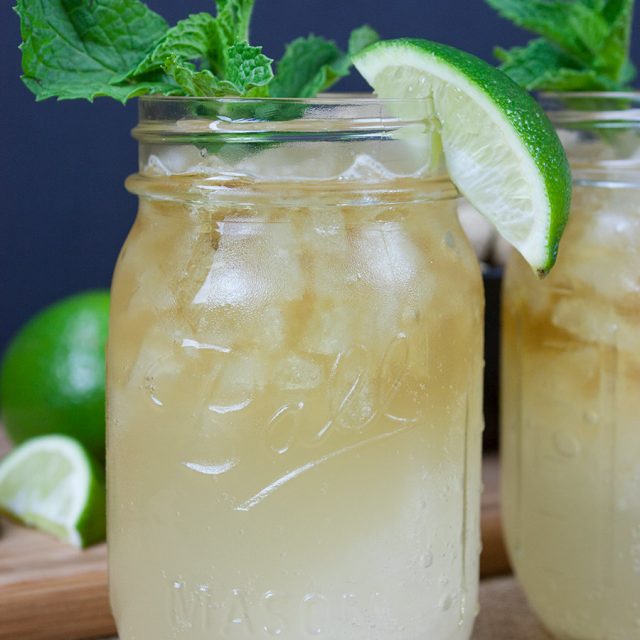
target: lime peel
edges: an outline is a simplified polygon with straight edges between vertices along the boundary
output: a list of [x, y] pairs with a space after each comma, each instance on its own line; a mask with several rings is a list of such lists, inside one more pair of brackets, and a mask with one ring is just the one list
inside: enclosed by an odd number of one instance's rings
[[494, 224], [503, 237], [519, 250], [532, 267], [541, 275], [547, 274], [555, 262], [559, 241], [568, 216], [571, 190], [571, 176], [565, 153], [551, 123], [533, 98], [503, 73], [476, 57], [446, 45], [418, 39], [401, 39], [376, 42], [355, 56], [354, 65], [381, 98], [422, 98], [433, 103], [433, 111], [439, 124], [446, 163], [451, 178], [463, 195]]

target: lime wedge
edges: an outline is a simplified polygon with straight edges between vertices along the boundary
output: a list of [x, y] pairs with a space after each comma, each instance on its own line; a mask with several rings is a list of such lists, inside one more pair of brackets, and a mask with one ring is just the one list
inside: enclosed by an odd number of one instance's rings
[[85, 450], [77, 441], [65, 436], [53, 435], [30, 439], [10, 453], [0, 462], [0, 509], [28, 525], [34, 526], [78, 547], [83, 547], [105, 539], [105, 490], [101, 474]]
[[446, 164], [451, 179], [471, 204], [493, 223], [501, 235], [516, 248], [539, 274], [545, 275], [555, 262], [559, 241], [567, 219], [570, 202], [571, 178], [567, 160], [560, 142], [551, 124], [540, 107], [531, 96], [503, 73], [476, 57], [448, 46], [420, 39], [378, 41], [353, 57], [355, 66], [381, 98], [423, 98], [430, 108], [419, 111], [432, 113], [439, 127]]

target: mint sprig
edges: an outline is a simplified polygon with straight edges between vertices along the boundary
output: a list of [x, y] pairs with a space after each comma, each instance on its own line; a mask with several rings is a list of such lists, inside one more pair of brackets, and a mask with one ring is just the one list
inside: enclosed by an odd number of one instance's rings
[[528, 90], [558, 90], [562, 91], [599, 90], [617, 91], [626, 89], [635, 76], [635, 69], [629, 57], [634, 0], [515, 0], [487, 0], [488, 4], [513, 23], [540, 36], [523, 47], [514, 47], [508, 50], [497, 47], [494, 52], [501, 63], [501, 69]]
[[23, 81], [39, 100], [54, 97], [61, 99], [111, 97], [123, 102], [135, 96], [147, 94], [201, 96], [239, 95], [243, 96], [310, 97], [329, 87], [348, 73], [351, 66], [351, 55], [379, 37], [370, 27], [361, 27], [352, 33], [348, 53], [344, 53], [331, 41], [315, 36], [300, 38], [289, 45], [273, 76], [272, 60], [262, 52], [262, 47], [249, 45], [248, 36], [254, 0], [217, 0], [217, 14], [200, 13], [191, 15], [170, 28], [164, 19], [139, 0], [18, 0], [15, 9], [20, 17], [22, 42]]
[[351, 57], [365, 47], [378, 39], [378, 34], [367, 24], [351, 32], [348, 52], [344, 54], [334, 42], [312, 34], [305, 38], [299, 38], [288, 44], [282, 58], [277, 65], [277, 72], [270, 88], [270, 95], [277, 97], [294, 96], [304, 98], [314, 96], [318, 93], [327, 89], [342, 77], [348, 75], [351, 64]]
[[140, 78], [137, 83], [111, 84], [114, 76], [123, 75], [140, 60], [140, 53], [149, 50], [168, 28], [167, 21], [137, 0], [95, 0], [91, 3], [68, 0], [18, 0], [16, 10], [21, 20], [23, 81], [39, 101], [54, 96], [60, 99], [86, 98], [90, 100], [98, 96], [108, 96], [124, 102], [133, 96], [151, 92], [165, 94], [171, 93], [175, 90], [161, 77]]

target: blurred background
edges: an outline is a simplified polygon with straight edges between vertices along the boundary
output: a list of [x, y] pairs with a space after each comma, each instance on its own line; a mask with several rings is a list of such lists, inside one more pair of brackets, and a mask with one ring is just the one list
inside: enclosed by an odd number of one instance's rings
[[[136, 101], [124, 107], [109, 99], [98, 99], [93, 105], [83, 101], [56, 102], [52, 100], [37, 103], [20, 81], [19, 20], [6, 0], [0, 8], [0, 51], [3, 104], [1, 121], [3, 152], [0, 156], [0, 181], [2, 197], [0, 224], [0, 354], [17, 328], [38, 309], [61, 297], [83, 289], [108, 286], [117, 254], [135, 215], [136, 200], [123, 189], [124, 178], [136, 169], [136, 146], [129, 133], [136, 120]], [[412, 36], [434, 39], [465, 49], [491, 62], [493, 45], [508, 46], [525, 43], [529, 36], [502, 19], [481, 0], [399, 0], [393, 3], [371, 0], [257, 0], [251, 41], [264, 45], [265, 54], [277, 59], [288, 41], [311, 32], [335, 39], [344, 48], [350, 29], [367, 21], [385, 38]], [[212, 0], [148, 0], [149, 6], [166, 17], [171, 24], [190, 13], [212, 9]], [[338, 85], [341, 90], [366, 90], [365, 84], [354, 75]], [[640, 61], [640, 38], [635, 38], [633, 58]]]

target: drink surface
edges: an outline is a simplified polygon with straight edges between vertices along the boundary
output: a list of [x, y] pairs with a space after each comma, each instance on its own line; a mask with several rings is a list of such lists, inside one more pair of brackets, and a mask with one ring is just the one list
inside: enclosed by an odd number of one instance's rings
[[468, 639], [476, 610], [479, 537], [482, 297], [477, 264], [455, 217], [455, 200], [398, 202], [409, 182], [388, 179], [374, 199], [351, 184], [348, 198], [338, 180], [321, 189], [299, 181], [216, 187], [214, 197], [193, 196], [194, 175], [154, 178], [154, 197], [142, 196], [139, 215], [122, 252], [114, 280], [109, 348], [108, 443], [110, 574], [111, 600], [121, 640], [140, 638], [202, 640], [214, 638], [455, 639]]
[[517, 255], [512, 257], [505, 284], [503, 326], [502, 451], [504, 525], [516, 572], [534, 609], [556, 637], [574, 640], [627, 640], [640, 637], [640, 398], [637, 391], [640, 372], [640, 294], [638, 275], [640, 271], [640, 191], [630, 186], [601, 186], [575, 185], [573, 210], [555, 269], [545, 281], [537, 281]]

